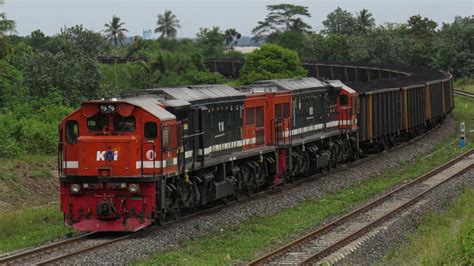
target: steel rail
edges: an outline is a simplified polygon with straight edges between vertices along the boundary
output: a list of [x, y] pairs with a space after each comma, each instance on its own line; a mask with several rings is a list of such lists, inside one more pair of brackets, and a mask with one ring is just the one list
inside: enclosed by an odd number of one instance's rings
[[[322, 235], [330, 231], [334, 228], [348, 221], [352, 218], [382, 203], [387, 199], [396, 193], [423, 181], [439, 173], [449, 167], [462, 160], [466, 157], [474, 153], [474, 149], [471, 149], [461, 154], [442, 165], [417, 178], [402, 186], [397, 188], [366, 204], [323, 226], [287, 244], [264, 255], [250, 262], [248, 265], [261, 265], [265, 262], [270, 260], [273, 258], [286, 252], [308, 240]], [[460, 172], [467, 171], [472, 168], [472, 165], [464, 169]], [[322, 251], [320, 255], [316, 255], [310, 260], [312, 261], [317, 257], [322, 255]], [[446, 180], [448, 180], [453, 177], [460, 174], [456, 174]], [[329, 249], [324, 251], [327, 253]], [[350, 235], [346, 238], [349, 239]], [[341, 245], [342, 243], [337, 244]], [[426, 194], [427, 192], [422, 194]]]
[[69, 253], [55, 257], [36, 263], [36, 265], [45, 265], [54, 263], [59, 262], [67, 258], [79, 255], [98, 248], [126, 239], [130, 237], [132, 235], [127, 235], [119, 237], [118, 237], [108, 241], [104, 242], [88, 247]]
[[95, 232], [91, 232], [74, 237], [70, 238], [60, 241], [54, 242], [50, 244], [42, 246], [29, 250], [28, 250], [14, 254], [3, 257], [0, 258], [0, 264], [2, 265], [6, 264], [10, 264], [13, 262], [20, 261], [26, 257], [29, 257], [48, 250], [53, 250], [63, 245], [68, 244], [74, 243], [96, 234]]
[[454, 90], [453, 93], [459, 95], [469, 97], [474, 98], [474, 94], [459, 90]]

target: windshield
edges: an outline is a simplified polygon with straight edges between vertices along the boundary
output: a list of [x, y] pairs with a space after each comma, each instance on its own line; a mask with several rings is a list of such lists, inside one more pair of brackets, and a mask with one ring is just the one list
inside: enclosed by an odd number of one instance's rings
[[95, 114], [97, 115], [87, 118], [87, 126], [89, 130], [96, 131], [101, 131], [106, 127], [109, 125], [109, 121], [107, 115], [101, 114]]
[[123, 117], [121, 116], [115, 116], [114, 119], [114, 130], [117, 131], [134, 131], [136, 126], [136, 120], [134, 116]]

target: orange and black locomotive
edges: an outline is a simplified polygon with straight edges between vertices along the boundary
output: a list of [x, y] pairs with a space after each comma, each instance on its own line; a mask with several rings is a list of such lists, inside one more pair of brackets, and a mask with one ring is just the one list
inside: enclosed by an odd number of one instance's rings
[[[328, 170], [339, 163], [357, 159], [362, 148], [378, 146], [382, 143], [393, 142], [428, 123], [427, 111], [439, 110], [441, 118], [452, 110], [452, 89], [449, 77], [440, 81], [439, 94], [443, 102], [430, 101], [426, 106], [427, 84], [423, 84], [423, 92], [412, 92], [408, 87], [382, 91], [362, 90], [358, 91], [339, 81], [302, 78], [261, 81], [251, 85], [235, 88], [225, 85], [205, 85], [152, 89], [124, 94], [121, 98], [84, 102], [79, 109], [64, 119], [60, 127], [60, 147], [59, 151], [61, 208], [65, 216], [65, 223], [81, 231], [135, 231], [168, 218], [178, 216], [184, 211], [195, 209], [216, 201], [248, 195], [291, 180], [297, 177]], [[411, 117], [410, 112], [422, 113], [423, 118]], [[422, 101], [426, 103], [418, 106], [413, 101]]]

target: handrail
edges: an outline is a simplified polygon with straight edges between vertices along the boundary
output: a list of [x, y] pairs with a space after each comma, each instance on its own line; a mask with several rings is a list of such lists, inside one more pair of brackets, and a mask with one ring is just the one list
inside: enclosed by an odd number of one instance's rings
[[156, 176], [156, 171], [155, 173], [156, 165], [156, 153], [155, 149], [156, 147], [154, 141], [150, 142], [148, 142], [142, 143], [141, 148], [142, 152], [141, 153], [141, 159], [142, 157], [141, 164], [141, 168], [142, 178], [144, 174], [144, 159], [143, 161], [144, 147], [145, 145], [150, 144], [152, 147], [152, 152], [153, 170], [153, 178], [157, 177]]

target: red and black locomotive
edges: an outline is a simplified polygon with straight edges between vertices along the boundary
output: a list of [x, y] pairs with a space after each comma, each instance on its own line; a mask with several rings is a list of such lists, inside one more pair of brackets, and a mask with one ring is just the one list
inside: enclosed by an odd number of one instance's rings
[[[423, 119], [414, 121], [409, 112], [421, 112], [413, 101], [425, 101], [427, 84], [423, 84], [423, 95], [417, 92], [417, 98], [412, 100], [410, 90], [401, 88], [385, 91], [357, 91], [338, 81], [322, 81], [312, 78], [261, 81], [248, 86], [234, 88], [224, 85], [206, 85], [152, 89], [125, 94], [122, 98], [84, 102], [80, 108], [64, 119], [60, 127], [60, 178], [61, 208], [65, 216], [65, 223], [81, 231], [135, 231], [170, 217], [179, 216], [183, 211], [195, 209], [216, 201], [248, 195], [299, 177], [335, 167], [338, 163], [357, 159], [362, 147], [371, 147], [398, 140], [402, 136], [427, 126], [426, 111], [431, 108], [423, 104]], [[452, 109], [452, 89], [448, 78], [441, 81], [439, 96], [443, 97], [440, 110], [440, 120]], [[385, 123], [389, 116], [395, 122]], [[378, 103], [379, 98], [385, 102]]]

